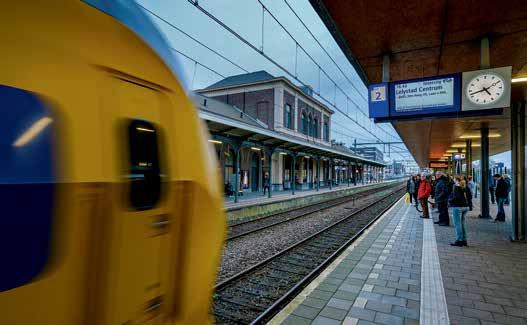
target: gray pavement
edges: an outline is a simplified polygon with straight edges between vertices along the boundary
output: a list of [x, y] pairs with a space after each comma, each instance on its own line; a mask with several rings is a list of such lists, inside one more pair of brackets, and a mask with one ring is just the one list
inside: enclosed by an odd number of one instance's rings
[[[453, 247], [449, 245], [454, 239], [454, 228], [432, 225], [432, 220], [422, 220], [415, 209], [400, 201], [372, 226], [361, 238], [342, 253], [337, 259], [269, 323], [274, 324], [492, 324], [527, 324], [527, 245], [508, 241], [510, 221], [504, 224], [496, 224], [475, 217], [479, 213], [477, 205], [468, 219], [468, 237], [469, 247]], [[437, 219], [437, 212], [431, 215]], [[490, 212], [495, 213], [493, 205]]]
[[[469, 213], [467, 224], [467, 239], [469, 247], [460, 248], [448, 245], [454, 238], [453, 227], [436, 227], [438, 249], [451, 324], [527, 324], [527, 244], [512, 243], [508, 240], [510, 231], [510, 209], [506, 209], [507, 223], [493, 223], [488, 219], [478, 219], [479, 210], [478, 201], [474, 211]], [[491, 215], [496, 216], [496, 206], [491, 204]]]

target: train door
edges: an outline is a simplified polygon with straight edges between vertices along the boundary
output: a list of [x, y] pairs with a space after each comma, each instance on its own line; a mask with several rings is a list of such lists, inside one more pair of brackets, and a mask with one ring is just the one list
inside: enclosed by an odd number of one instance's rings
[[111, 191], [111, 229], [108, 234], [106, 243], [108, 247], [103, 274], [106, 279], [103, 291], [106, 297], [103, 315], [103, 324], [159, 324], [162, 316], [161, 311], [166, 288], [162, 271], [166, 270], [168, 238], [169, 214], [166, 201], [168, 186], [164, 181], [167, 173], [167, 146], [164, 142], [164, 135], [170, 128], [170, 113], [162, 92], [150, 86], [122, 78], [112, 78], [108, 88], [102, 116], [105, 124], [107, 142], [103, 157], [109, 174], [114, 176], [116, 181]]

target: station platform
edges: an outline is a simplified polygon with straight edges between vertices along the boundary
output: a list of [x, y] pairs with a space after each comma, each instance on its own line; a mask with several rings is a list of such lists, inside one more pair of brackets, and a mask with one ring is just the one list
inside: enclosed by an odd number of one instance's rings
[[335, 186], [331, 189], [322, 187], [319, 191], [313, 190], [296, 191], [293, 196], [291, 191], [278, 192], [273, 192], [271, 198], [260, 193], [253, 193], [255, 195], [245, 196], [237, 203], [226, 201], [224, 205], [228, 222], [236, 222], [248, 220], [307, 206], [317, 204], [342, 197], [351, 196], [364, 190], [383, 187], [390, 183], [402, 180], [389, 180], [389, 181], [369, 183], [353, 185], [342, 184], [339, 186]]
[[317, 192], [315, 189], [303, 190], [296, 190], [294, 196], [291, 190], [281, 191], [273, 191], [271, 198], [261, 192], [246, 193], [242, 196], [238, 196], [238, 202], [235, 203], [233, 197], [224, 198], [224, 206], [227, 211], [240, 208], [256, 205], [276, 202], [314, 195], [341, 191], [352, 188], [358, 188], [375, 184], [380, 184], [392, 182], [392, 179], [391, 181], [368, 183], [354, 185], [352, 182], [348, 187], [347, 183], [334, 186], [330, 189], [329, 187], [321, 187]]
[[[271, 320], [270, 324], [469, 324], [527, 324], [527, 244], [509, 242], [510, 212], [506, 210], [508, 219], [505, 223], [492, 223], [490, 219], [478, 219], [479, 209], [477, 204], [467, 217], [467, 236], [469, 247], [454, 247], [449, 244], [455, 239], [454, 226], [444, 227], [433, 224], [438, 215], [437, 211], [432, 212], [433, 219], [421, 219], [416, 209], [401, 199], [369, 228], [360, 238], [351, 245], [290, 303]], [[496, 205], [491, 205], [492, 216], [496, 214]]]

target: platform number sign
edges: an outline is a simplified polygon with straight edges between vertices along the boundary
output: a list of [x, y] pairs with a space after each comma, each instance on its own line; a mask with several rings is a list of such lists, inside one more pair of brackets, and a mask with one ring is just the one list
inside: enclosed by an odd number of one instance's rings
[[381, 83], [377, 84], [373, 84], [369, 85], [368, 89], [369, 93], [369, 118], [385, 118], [389, 117], [389, 111], [388, 88], [388, 83]]
[[371, 93], [371, 101], [374, 102], [385, 101], [386, 99], [386, 87], [384, 86], [376, 86], [372, 88]]

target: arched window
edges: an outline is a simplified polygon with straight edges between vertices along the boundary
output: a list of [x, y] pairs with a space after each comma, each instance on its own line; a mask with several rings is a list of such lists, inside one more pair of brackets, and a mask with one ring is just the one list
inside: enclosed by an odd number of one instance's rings
[[324, 122], [324, 137], [326, 141], [329, 141], [329, 127], [328, 122]]
[[309, 114], [308, 121], [307, 135], [312, 135], [312, 119], [311, 114]]
[[313, 137], [318, 138], [318, 121], [316, 117], [315, 117], [313, 121], [313, 129], [312, 133]]
[[307, 134], [308, 134], [308, 124], [307, 117], [305, 112], [303, 112], [302, 115], [302, 133]]

